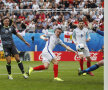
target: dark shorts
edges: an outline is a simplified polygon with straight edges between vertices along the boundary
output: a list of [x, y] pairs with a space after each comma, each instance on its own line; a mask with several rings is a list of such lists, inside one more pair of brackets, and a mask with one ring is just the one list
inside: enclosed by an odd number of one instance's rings
[[10, 47], [3, 47], [4, 51], [5, 58], [6, 57], [13, 55], [18, 54], [16, 47], [14, 45]]

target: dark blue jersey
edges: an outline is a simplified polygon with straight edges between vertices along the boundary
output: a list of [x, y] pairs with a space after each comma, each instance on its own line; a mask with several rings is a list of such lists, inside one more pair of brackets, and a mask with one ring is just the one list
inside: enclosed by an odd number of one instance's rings
[[0, 27], [0, 33], [3, 46], [4, 47], [8, 47], [9, 45], [9, 47], [13, 45], [14, 45], [13, 38], [12, 39], [12, 34], [15, 34], [16, 36], [17, 33], [15, 29], [13, 28], [15, 27], [10, 26], [6, 27], [2, 26], [4, 27]]

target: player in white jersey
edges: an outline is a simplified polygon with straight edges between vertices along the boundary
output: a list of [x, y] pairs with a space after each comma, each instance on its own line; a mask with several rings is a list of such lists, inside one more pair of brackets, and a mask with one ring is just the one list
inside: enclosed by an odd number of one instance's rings
[[[100, 61], [94, 65], [93, 65], [90, 67], [84, 70], [80, 70], [79, 68], [78, 72], [78, 75], [80, 75], [84, 73], [86, 73], [92, 71], [97, 70], [99, 67], [104, 66], [104, 60], [102, 60]], [[104, 36], [104, 32], [99, 30], [94, 29], [93, 31], [94, 31], [103, 36]], [[98, 50], [101, 52], [103, 52], [104, 55], [104, 46], [103, 44], [102, 49]]]
[[[87, 42], [90, 40], [90, 36], [87, 28], [84, 27], [84, 22], [81, 20], [79, 20], [78, 28], [74, 29], [73, 32], [73, 42], [75, 43], [76, 47], [78, 46], [76, 45], [83, 44], [84, 44], [84, 49], [82, 51], [78, 51], [78, 54], [80, 58], [80, 67], [82, 71], [83, 69], [83, 63], [84, 55], [87, 59], [87, 67], [90, 67], [91, 66], [91, 62], [89, 50], [86, 43]], [[87, 73], [90, 74], [92, 76], [94, 76], [94, 74], [90, 72]], [[86, 73], [82, 74], [85, 75], [86, 75]], [[77, 49], [78, 48], [76, 48], [76, 49]]]
[[73, 52], [77, 54], [78, 53], [69, 47], [70, 46], [65, 45], [59, 37], [62, 32], [62, 29], [61, 28], [57, 28], [54, 33], [53, 35], [48, 35], [48, 38], [46, 38], [47, 36], [46, 35], [42, 35], [40, 38], [46, 41], [47, 41], [45, 47], [42, 52], [43, 61], [42, 59], [42, 61], [43, 63], [44, 64], [36, 67], [31, 68], [33, 67], [31, 67], [29, 68], [28, 75], [30, 75], [32, 71], [43, 70], [48, 69], [48, 68], [50, 64], [51, 61], [53, 64], [54, 76], [54, 80], [59, 81], [64, 81], [62, 79], [58, 78], [58, 62], [54, 53], [53, 54], [53, 50], [57, 44], [59, 44], [66, 48], [67, 50]]

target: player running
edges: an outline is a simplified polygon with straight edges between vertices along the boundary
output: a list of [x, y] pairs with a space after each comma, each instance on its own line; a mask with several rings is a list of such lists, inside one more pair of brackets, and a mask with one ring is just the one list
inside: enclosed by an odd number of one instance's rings
[[[90, 67], [91, 66], [91, 62], [89, 50], [87, 46], [86, 42], [90, 41], [91, 37], [90, 39], [90, 36], [88, 32], [88, 29], [84, 27], [84, 22], [81, 20], [79, 20], [78, 28], [77, 28], [73, 30], [73, 34], [72, 39], [73, 37], [73, 42], [75, 43], [76, 47], [78, 46], [76, 45], [83, 44], [84, 44], [84, 49], [82, 51], [78, 51], [78, 54], [80, 58], [80, 67], [82, 71], [83, 69], [83, 65], [84, 61], [83, 63], [84, 55], [87, 59], [87, 67]], [[91, 72], [88, 72], [88, 75], [89, 73], [92, 77], [93, 76], [95, 75]], [[82, 74], [85, 75], [86, 75], [86, 73]], [[86, 36], [87, 36], [87, 37], [86, 38]], [[77, 49], [78, 48], [76, 48], [76, 49]]]
[[[79, 68], [78, 73], [78, 75], [80, 75], [84, 73], [89, 73], [87, 72], [93, 71], [104, 65], [104, 60], [99, 61], [97, 64], [96, 64], [84, 70], [80, 70]], [[103, 31], [97, 30], [96, 32], [101, 35], [104, 36], [104, 32]], [[103, 46], [101, 51], [105, 52], [104, 51], [104, 46]]]
[[11, 74], [11, 54], [14, 55], [15, 58], [22, 73], [25, 79], [29, 77], [27, 76], [29, 75], [25, 74], [23, 65], [21, 61], [20, 60], [19, 55], [17, 51], [13, 41], [12, 34], [14, 34], [22, 40], [26, 45], [30, 46], [29, 43], [26, 42], [21, 35], [18, 34], [14, 28], [10, 25], [11, 23], [9, 18], [8, 17], [4, 17], [2, 21], [2, 26], [0, 28], [0, 33], [3, 46], [4, 53], [6, 58], [7, 64], [6, 66], [8, 74], [8, 79], [11, 79], [12, 81], [13, 78]]
[[46, 35], [42, 35], [40, 38], [46, 41], [47, 41], [45, 47], [42, 52], [43, 61], [42, 59], [42, 61], [43, 63], [44, 64], [36, 67], [31, 68], [33, 67], [31, 67], [29, 68], [28, 75], [30, 75], [32, 71], [44, 70], [49, 68], [50, 62], [54, 63], [53, 64], [54, 78], [54, 80], [59, 81], [65, 81], [60, 78], [58, 78], [58, 62], [54, 53], [53, 54], [53, 50], [57, 44], [59, 44], [66, 48], [67, 50], [73, 52], [77, 54], [78, 53], [69, 47], [70, 46], [65, 45], [59, 37], [62, 32], [62, 29], [61, 28], [57, 28], [52, 36], [51, 33], [48, 37], [49, 38], [45, 38], [47, 37]]

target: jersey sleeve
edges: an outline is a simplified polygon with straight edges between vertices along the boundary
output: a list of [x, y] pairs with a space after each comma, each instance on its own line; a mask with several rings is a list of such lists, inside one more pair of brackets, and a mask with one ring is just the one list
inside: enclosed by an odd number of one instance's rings
[[49, 33], [45, 33], [44, 35], [49, 38], [49, 37], [53, 35], [55, 33], [53, 33], [47, 32]]
[[14, 27], [12, 27], [12, 33], [16, 35], [17, 33]]
[[73, 32], [72, 37], [73, 42], [76, 44], [77, 43], [76, 40], [76, 32], [74, 28]]
[[91, 39], [90, 34], [87, 28], [86, 36], [87, 34], [87, 38]]
[[62, 41], [60, 38], [58, 43], [61, 45], [64, 45], [63, 41]]

